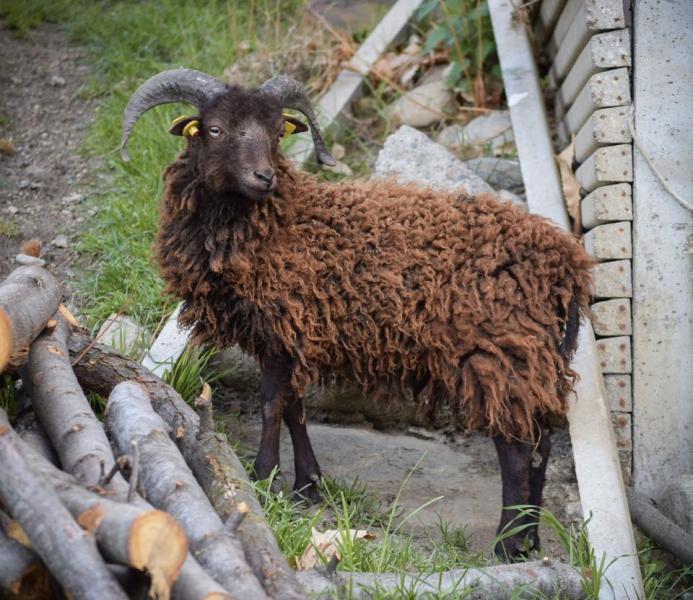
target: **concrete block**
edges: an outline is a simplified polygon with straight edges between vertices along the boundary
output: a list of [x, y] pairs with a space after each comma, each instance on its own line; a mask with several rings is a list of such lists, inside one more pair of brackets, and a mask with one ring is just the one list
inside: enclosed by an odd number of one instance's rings
[[592, 270], [593, 284], [593, 293], [595, 298], [630, 298], [632, 294], [631, 263], [629, 260], [617, 260], [597, 264]]
[[126, 355], [136, 355], [140, 352], [145, 349], [149, 339], [149, 332], [141, 325], [128, 316], [112, 313], [108, 318], [101, 326], [97, 335], [97, 339], [102, 343], [112, 347], [120, 353]]
[[[591, 76], [570, 107], [561, 101], [556, 103], [556, 118], [563, 121], [569, 133], [577, 133], [594, 111], [598, 109], [631, 104], [630, 79], [628, 68], [619, 68], [597, 73]], [[568, 109], [564, 119], [562, 111]]]
[[584, 243], [585, 247], [590, 254], [599, 260], [625, 259], [632, 258], [631, 226], [629, 221], [620, 222], [600, 225], [587, 232], [584, 236]]
[[616, 337], [601, 338], [597, 340], [597, 349], [599, 356], [599, 362], [603, 373], [631, 373], [632, 369], [631, 350], [631, 340], [630, 336], [620, 336]]
[[605, 336], [609, 336], [630, 335], [632, 330], [630, 300], [626, 298], [618, 298], [595, 303], [590, 307], [594, 313], [593, 326], [596, 335]]
[[[573, 65], [559, 89], [558, 94], [564, 104], [568, 106], [572, 103], [592, 75], [602, 70], [631, 66], [630, 38], [629, 29], [622, 29], [593, 35], [589, 40]], [[552, 67], [551, 73], [553, 82], [557, 80]]]
[[630, 413], [624, 412], [612, 412], [612, 423], [616, 440], [618, 451], [626, 450], [630, 450], [632, 446], [632, 418]]
[[630, 144], [618, 144], [620, 145], [606, 146], [598, 149], [576, 170], [575, 175], [580, 186], [589, 192], [604, 184], [620, 182], [631, 182], [633, 178], [633, 167], [632, 148]]
[[605, 109], [601, 109], [594, 112], [580, 129], [575, 138], [575, 157], [578, 163], [582, 163], [600, 146], [611, 144], [623, 144], [631, 142], [631, 136], [628, 122], [630, 107], [611, 107]]
[[535, 40], [545, 40], [551, 33], [561, 14], [562, 10], [567, 0], [542, 0], [539, 10], [539, 16], [537, 20], [535, 31]]
[[693, 474], [682, 474], [679, 479], [675, 481], [667, 488], [658, 504], [664, 513], [668, 516], [684, 530], [693, 535]]
[[603, 377], [610, 410], [618, 412], [632, 412], [632, 389], [631, 376], [626, 374], [610, 374]]
[[632, 205], [632, 194], [631, 185], [626, 183], [602, 186], [593, 191], [582, 200], [581, 207], [582, 223], [584, 228], [589, 229], [601, 224], [614, 221], [632, 220], [633, 216]]
[[561, 82], [566, 76], [594, 32], [625, 28], [625, 16], [623, 0], [585, 0], [577, 12], [564, 36], [556, 39], [558, 43], [554, 61], [551, 69], [557, 82]]
[[555, 57], [561, 43], [568, 31], [573, 20], [583, 4], [584, 0], [567, 0], [564, 7], [559, 16], [553, 31], [547, 47], [550, 56]]

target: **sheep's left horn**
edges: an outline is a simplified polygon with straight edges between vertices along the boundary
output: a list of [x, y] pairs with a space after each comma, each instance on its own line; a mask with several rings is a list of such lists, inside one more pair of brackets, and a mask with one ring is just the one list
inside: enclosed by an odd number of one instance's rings
[[225, 84], [213, 77], [200, 71], [184, 68], [164, 71], [152, 77], [143, 83], [134, 93], [130, 99], [123, 113], [121, 129], [121, 158], [125, 161], [129, 160], [125, 146], [136, 121], [149, 109], [161, 104], [176, 102], [186, 102], [200, 108], [214, 96], [225, 91]]
[[285, 75], [277, 75], [266, 81], [260, 88], [262, 92], [273, 95], [280, 100], [282, 107], [298, 110], [304, 114], [309, 122], [312, 137], [318, 161], [329, 166], [335, 166], [336, 162], [327, 149], [319, 130], [318, 123], [304, 88], [302, 84], [296, 80]]

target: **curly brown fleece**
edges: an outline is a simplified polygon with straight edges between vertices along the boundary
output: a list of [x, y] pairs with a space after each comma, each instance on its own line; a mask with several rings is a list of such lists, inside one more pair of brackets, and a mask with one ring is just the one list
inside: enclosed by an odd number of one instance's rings
[[[283, 158], [278, 168], [278, 189], [271, 198], [257, 204], [240, 197], [214, 197], [199, 181], [187, 152], [165, 171], [166, 188], [155, 250], [169, 290], [185, 300], [180, 322], [192, 327], [195, 340], [225, 346], [237, 343], [262, 361], [285, 352], [292, 360], [291, 387], [300, 398], [307, 385], [331, 374], [356, 380], [367, 393], [398, 398], [409, 387], [425, 409], [434, 410], [445, 401], [469, 428], [485, 428], [491, 433], [530, 441], [542, 416], [564, 414], [575, 374], [569, 369], [579, 311], [586, 313], [592, 261], [577, 241], [548, 222], [513, 205], [485, 197], [473, 199], [385, 181], [330, 184], [292, 169]], [[572, 328], [571, 339], [563, 343], [567, 327]]]

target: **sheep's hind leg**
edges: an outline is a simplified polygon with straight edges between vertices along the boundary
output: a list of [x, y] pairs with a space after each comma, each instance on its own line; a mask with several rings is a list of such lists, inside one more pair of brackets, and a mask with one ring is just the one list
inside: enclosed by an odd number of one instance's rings
[[321, 474], [319, 466], [315, 456], [308, 436], [307, 429], [304, 419], [302, 400], [295, 398], [285, 408], [283, 417], [291, 436], [294, 451], [295, 471], [296, 475], [294, 490], [310, 503], [317, 503], [321, 500], [317, 487]]
[[[502, 494], [503, 508], [497, 532], [499, 535], [507, 529], [511, 529], [529, 522], [527, 518], [518, 519], [519, 512], [515, 510], [510, 510], [504, 507], [519, 505], [526, 505], [530, 503], [530, 475], [533, 450], [532, 444], [515, 441], [507, 441], [501, 436], [494, 436], [493, 440], [497, 451], [500, 465], [502, 481]], [[504, 561], [512, 561], [527, 555], [527, 547], [531, 545], [533, 541], [527, 530], [523, 530], [498, 541], [494, 549], [497, 556]]]
[[535, 516], [531, 521], [533, 523], [528, 532], [528, 537], [534, 550], [540, 550], [540, 541], [538, 532], [539, 516], [539, 508], [541, 508], [543, 500], [542, 496], [545, 480], [545, 475], [551, 449], [551, 440], [548, 430], [542, 428], [541, 433], [541, 437], [537, 445], [533, 450], [529, 481], [529, 504], [538, 507]]

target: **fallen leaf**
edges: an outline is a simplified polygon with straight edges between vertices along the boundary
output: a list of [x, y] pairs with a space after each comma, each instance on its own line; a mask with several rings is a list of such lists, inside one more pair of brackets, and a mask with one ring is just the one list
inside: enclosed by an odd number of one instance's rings
[[15, 154], [16, 150], [12, 140], [4, 138], [0, 138], [0, 154], [10, 156]]
[[[328, 530], [320, 533], [317, 529], [313, 528], [310, 542], [302, 555], [297, 561], [297, 570], [304, 570], [310, 569], [322, 564], [323, 559], [327, 562], [335, 555], [339, 558], [338, 547], [343, 545], [342, 535], [342, 531], [338, 530]], [[361, 539], [372, 540], [376, 538], [375, 534], [366, 530], [358, 530], [351, 529], [347, 532], [351, 540]]]
[[581, 201], [580, 186], [573, 171], [572, 166], [574, 159], [574, 136], [571, 142], [556, 158], [558, 165], [561, 184], [565, 205], [573, 223], [573, 232], [577, 235], [582, 234], [580, 205]]

